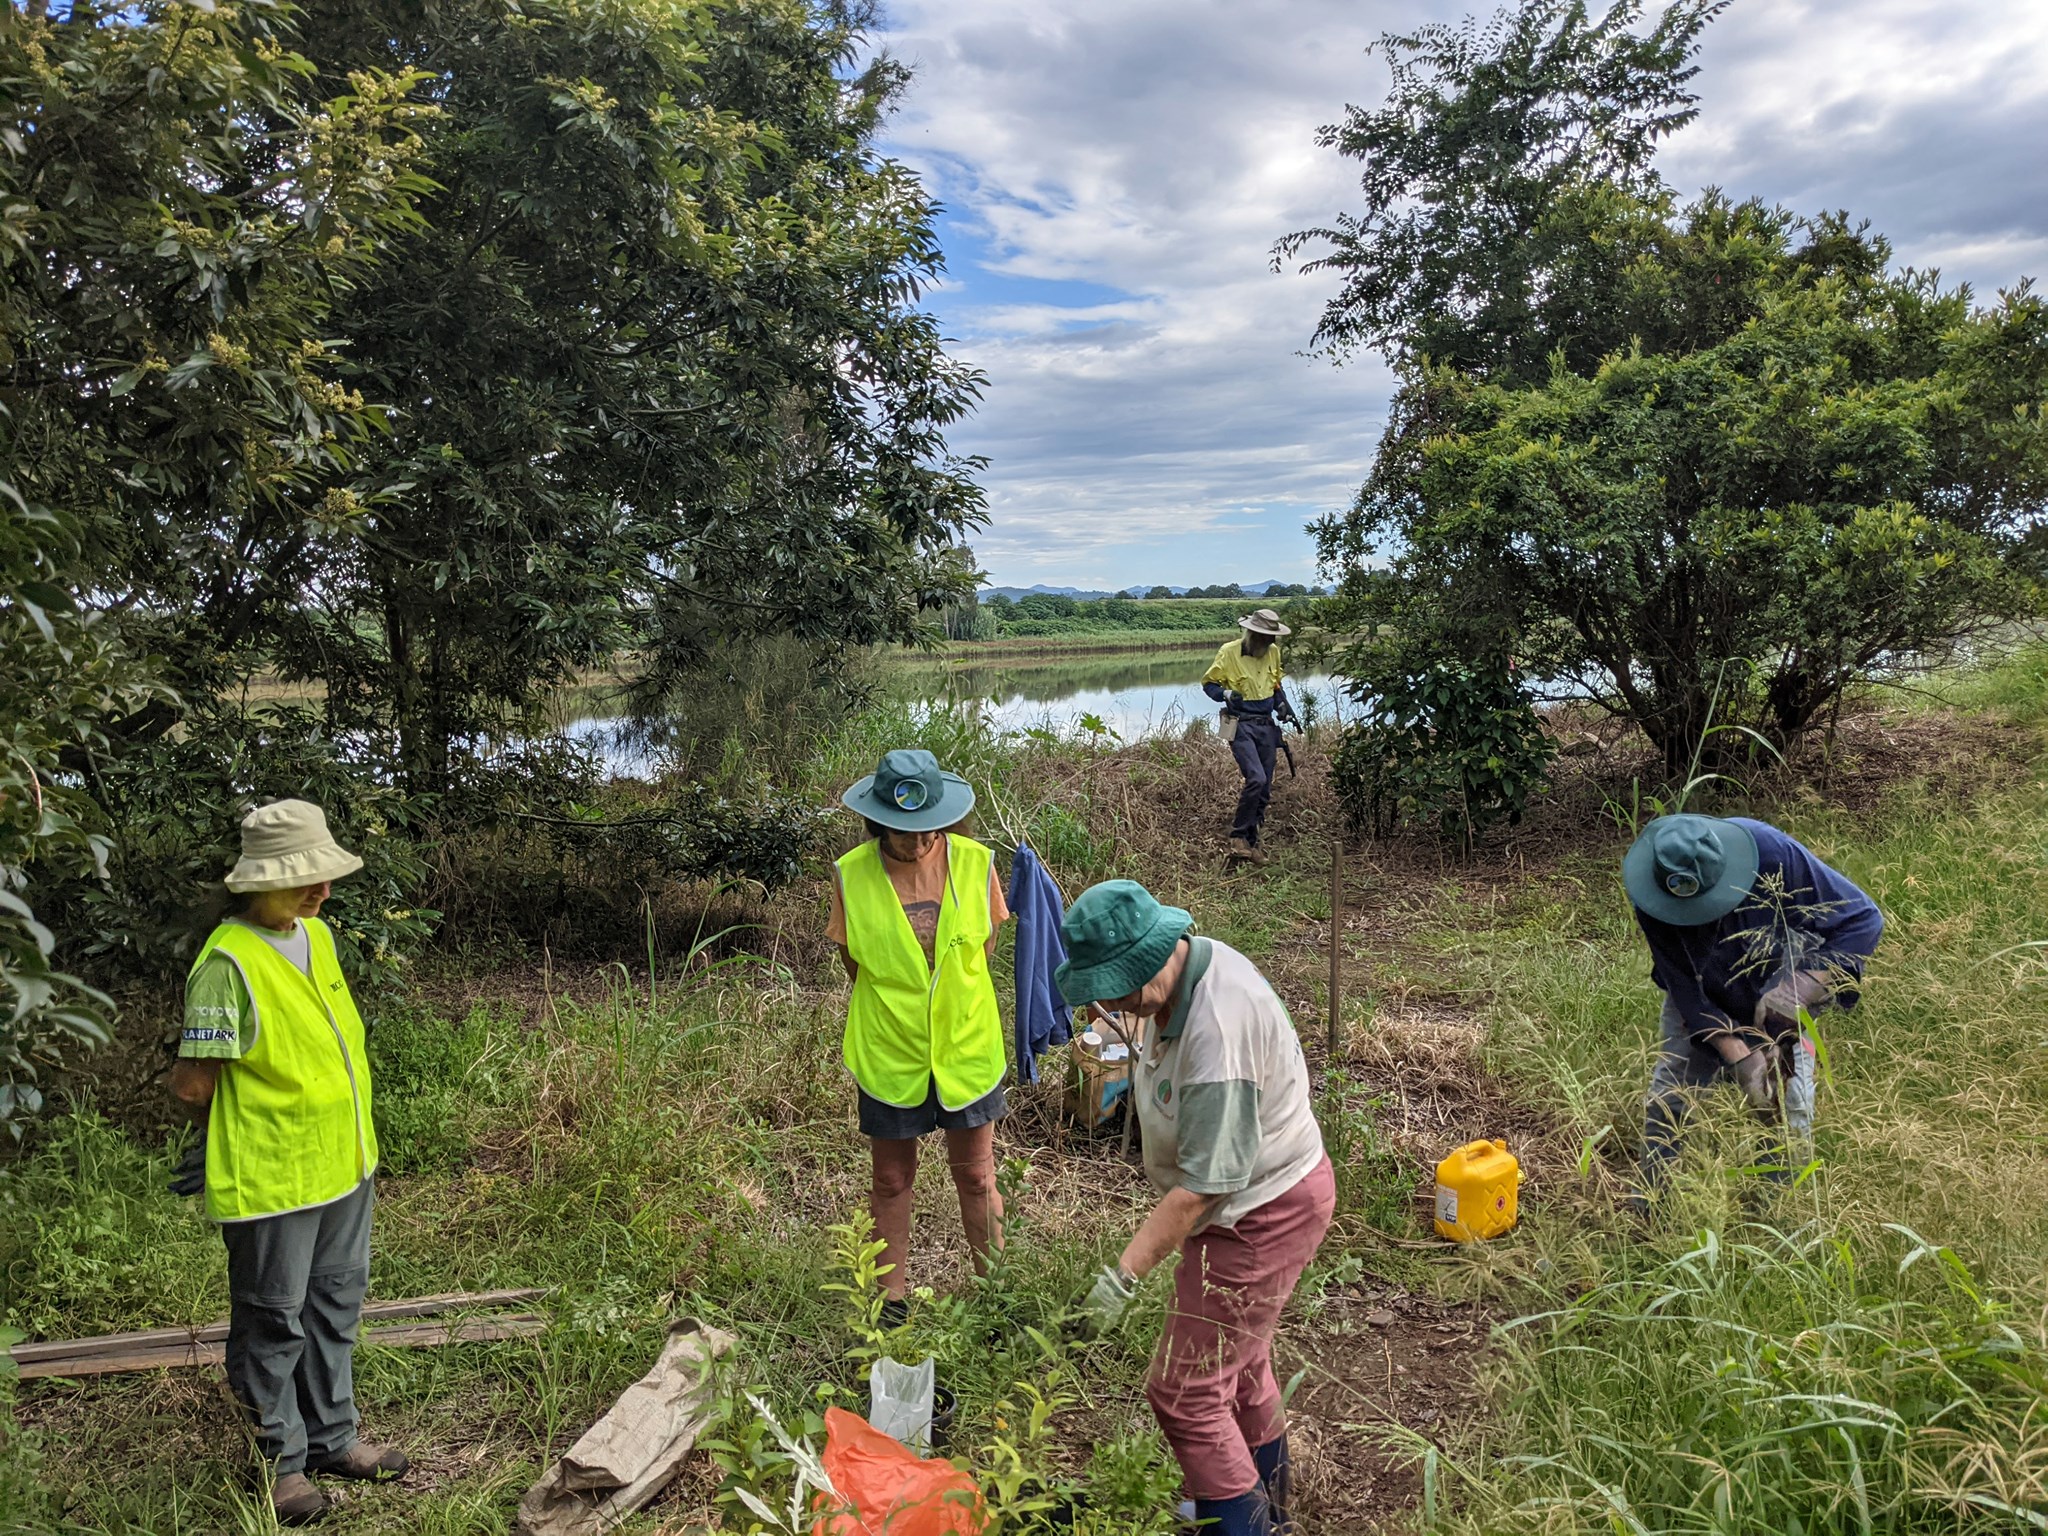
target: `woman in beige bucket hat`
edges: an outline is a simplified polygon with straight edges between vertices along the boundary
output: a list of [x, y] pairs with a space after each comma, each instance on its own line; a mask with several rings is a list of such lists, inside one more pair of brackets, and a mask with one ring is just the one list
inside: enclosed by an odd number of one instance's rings
[[273, 1506], [280, 1523], [298, 1525], [320, 1517], [328, 1503], [309, 1471], [360, 1480], [392, 1480], [409, 1470], [404, 1453], [358, 1439], [351, 1361], [367, 1280], [377, 1149], [363, 1024], [339, 965], [333, 935], [317, 915], [334, 881], [362, 868], [362, 859], [336, 842], [318, 805], [282, 799], [249, 812], [241, 824], [242, 853], [224, 883], [244, 901], [208, 938], [188, 975], [184, 1028], [171, 1091], [204, 1118], [205, 1199], [226, 1244], [231, 1308], [225, 1359], [229, 1385], [254, 1424], [257, 1446], [271, 1470]]

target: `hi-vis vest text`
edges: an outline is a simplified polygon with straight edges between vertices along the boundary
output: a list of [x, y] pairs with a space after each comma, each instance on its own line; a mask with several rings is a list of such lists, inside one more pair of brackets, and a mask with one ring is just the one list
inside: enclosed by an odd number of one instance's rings
[[965, 837], [947, 836], [948, 876], [930, 965], [888, 878], [876, 840], [863, 843], [838, 860], [849, 950], [858, 967], [845, 1031], [844, 1062], [862, 1089], [872, 1097], [898, 1107], [923, 1105], [935, 1079], [942, 1107], [960, 1110], [1000, 1084], [1006, 1065], [1000, 1015], [985, 948], [993, 928], [988, 893], [993, 851]]
[[352, 1192], [377, 1166], [377, 1151], [364, 1027], [341, 972], [330, 930], [318, 919], [303, 919], [309, 932], [310, 977], [253, 931], [232, 921], [216, 928], [203, 947], [193, 969], [219, 951], [237, 966], [249, 992], [252, 1016], [244, 1028], [255, 1036], [246, 1054], [225, 1064], [212, 1102], [206, 1154], [206, 1203], [211, 1218], [227, 1223], [328, 1204]]

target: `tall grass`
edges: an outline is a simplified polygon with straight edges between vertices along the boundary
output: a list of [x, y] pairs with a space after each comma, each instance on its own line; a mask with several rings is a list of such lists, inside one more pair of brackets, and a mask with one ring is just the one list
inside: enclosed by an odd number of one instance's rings
[[[519, 1487], [652, 1359], [669, 1318], [691, 1313], [733, 1329], [744, 1342], [733, 1373], [795, 1424], [820, 1407], [823, 1388], [865, 1405], [845, 1311], [823, 1290], [833, 1258], [825, 1229], [861, 1208], [867, 1185], [838, 1054], [837, 1004], [762, 970], [670, 985], [651, 1001], [641, 985], [585, 1007], [559, 998], [537, 1018], [482, 1010], [453, 1025], [417, 1008], [372, 1031], [385, 1145], [410, 1148], [381, 1183], [371, 1291], [383, 1297], [518, 1285], [550, 1286], [551, 1330], [537, 1340], [412, 1352], [361, 1351], [357, 1378], [371, 1433], [413, 1443], [471, 1443], [478, 1455], [425, 1502], [407, 1489], [363, 1493], [341, 1528], [360, 1531], [504, 1530]], [[147, 1151], [102, 1118], [65, 1116], [10, 1175], [8, 1220], [0, 1236], [1, 1316], [40, 1338], [210, 1320], [225, 1311], [218, 1236], [193, 1205], [164, 1191], [171, 1153]], [[1137, 1175], [1121, 1162], [1076, 1167], [1048, 1147], [1016, 1187], [1012, 1244], [1001, 1285], [972, 1284], [941, 1158], [921, 1180], [914, 1280], [935, 1289], [897, 1344], [913, 1359], [930, 1352], [960, 1402], [959, 1445], [995, 1443], [1005, 1400], [1053, 1367], [1027, 1330], [1055, 1333], [1058, 1315], [1137, 1213]], [[244, 1513], [246, 1442], [199, 1372], [34, 1389], [39, 1415], [55, 1417], [41, 1470], [88, 1529], [123, 1532], [234, 1529]], [[1104, 1349], [1092, 1366], [1090, 1415], [1120, 1457], [1115, 1476], [1156, 1484], [1163, 1456], [1137, 1388], [1144, 1354], [1134, 1345]]]
[[[1896, 783], [1876, 810], [1856, 815], [1814, 799], [1758, 809], [1871, 891], [1889, 920], [1859, 1008], [1819, 1020], [1828, 1060], [1815, 1137], [1822, 1168], [1798, 1188], [1775, 1193], [1744, 1172], [1755, 1152], [1749, 1120], [1730, 1102], [1705, 1115], [1667, 1208], [1646, 1232], [1613, 1212], [1638, 1141], [1659, 1003], [1619, 879], [1619, 832], [1518, 894], [1504, 914], [1443, 924], [1438, 944], [1490, 1019], [1489, 1064], [1598, 1151], [1581, 1182], [1563, 1176], [1530, 1193], [1531, 1225], [1515, 1294], [1528, 1314], [1501, 1328], [1496, 1421], [1458, 1447], [1430, 1450], [1442, 1495], [1432, 1522], [1443, 1531], [1882, 1532], [2048, 1529], [2048, 1344], [2040, 1328], [2048, 1293], [2048, 977], [2037, 942], [2048, 933], [2048, 781], [2038, 769], [1985, 773], [1971, 790], [1941, 779]], [[2037, 751], [2048, 710], [2038, 651], [1956, 684], [1952, 696], [2000, 713]]]

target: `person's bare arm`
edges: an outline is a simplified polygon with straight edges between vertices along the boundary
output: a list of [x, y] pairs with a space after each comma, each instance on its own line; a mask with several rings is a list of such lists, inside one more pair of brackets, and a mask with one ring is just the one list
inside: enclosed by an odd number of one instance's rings
[[173, 1065], [169, 1080], [169, 1089], [174, 1098], [196, 1114], [208, 1108], [215, 1093], [223, 1063], [217, 1059], [198, 1059], [180, 1058]]
[[1135, 1279], [1142, 1278], [1175, 1251], [1211, 1212], [1223, 1196], [1200, 1194], [1176, 1187], [1167, 1193], [1157, 1204], [1128, 1244], [1119, 1262], [1123, 1272]]

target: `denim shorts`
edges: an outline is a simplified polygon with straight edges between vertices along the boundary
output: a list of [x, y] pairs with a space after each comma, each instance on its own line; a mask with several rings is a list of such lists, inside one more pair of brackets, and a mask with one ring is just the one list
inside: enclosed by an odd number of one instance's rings
[[863, 1135], [876, 1140], [903, 1140], [919, 1138], [936, 1130], [965, 1130], [989, 1124], [1001, 1118], [1006, 1112], [1005, 1088], [1001, 1081], [987, 1094], [956, 1111], [942, 1108], [934, 1078], [924, 1104], [908, 1108], [888, 1104], [858, 1089], [859, 1129]]

